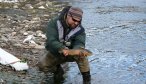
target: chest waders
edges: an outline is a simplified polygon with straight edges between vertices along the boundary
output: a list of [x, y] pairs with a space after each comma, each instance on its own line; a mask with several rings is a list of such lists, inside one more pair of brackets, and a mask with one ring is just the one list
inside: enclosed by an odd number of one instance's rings
[[80, 32], [81, 28], [78, 26], [70, 31], [65, 37], [65, 40], [64, 37], [64, 29], [60, 21], [58, 19], [57, 24], [59, 37], [59, 41], [65, 44], [67, 47], [71, 45], [71, 42], [69, 40], [72, 36], [79, 32]]
[[[74, 35], [79, 32], [80, 32], [81, 28], [78, 26], [70, 31], [65, 37], [65, 40], [63, 36], [64, 36], [64, 29], [60, 21], [58, 19], [57, 24], [58, 28], [59, 40], [59, 41], [64, 43], [67, 47], [71, 45], [71, 42], [69, 42], [69, 39]], [[83, 84], [91, 84], [91, 80], [90, 71], [86, 71], [88, 72], [81, 72], [83, 79]], [[87, 63], [88, 66], [88, 64], [87, 60], [83, 60], [87, 62], [85, 64]], [[85, 65], [85, 66], [86, 66], [87, 65]]]

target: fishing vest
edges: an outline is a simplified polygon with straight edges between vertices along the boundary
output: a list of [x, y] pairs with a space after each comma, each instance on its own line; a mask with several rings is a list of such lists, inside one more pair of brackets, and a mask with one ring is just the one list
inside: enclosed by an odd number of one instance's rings
[[72, 36], [81, 32], [82, 28], [78, 26], [70, 31], [65, 37], [65, 39], [63, 38], [64, 34], [64, 29], [60, 21], [58, 20], [57, 19], [57, 24], [59, 37], [59, 41], [62, 42], [68, 42], [68, 41]]

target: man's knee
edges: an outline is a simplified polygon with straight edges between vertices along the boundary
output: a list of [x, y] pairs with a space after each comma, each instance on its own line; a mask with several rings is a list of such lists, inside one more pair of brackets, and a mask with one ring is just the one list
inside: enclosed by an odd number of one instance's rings
[[81, 72], [86, 72], [90, 70], [89, 63], [87, 57], [80, 57], [82, 58], [78, 58], [77, 61], [76, 61]]
[[55, 67], [54, 66], [56, 65], [56, 61], [57, 61], [55, 57], [56, 56], [53, 56], [49, 51], [48, 54], [40, 58], [40, 59], [37, 65], [40, 71], [46, 72], [50, 72], [54, 71]]

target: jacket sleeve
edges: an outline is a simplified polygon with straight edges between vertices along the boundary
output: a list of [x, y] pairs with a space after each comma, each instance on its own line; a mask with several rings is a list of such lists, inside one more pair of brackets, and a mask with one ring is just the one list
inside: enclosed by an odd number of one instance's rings
[[85, 32], [82, 32], [82, 33], [76, 36], [74, 40], [73, 47], [73, 49], [81, 48], [85, 48], [85, 44], [86, 36]]
[[48, 50], [52, 50], [50, 51], [54, 50], [52, 51], [55, 52], [53, 51], [58, 52], [60, 48], [61, 49], [66, 47], [63, 45], [64, 44], [59, 41], [59, 36], [58, 38], [59, 34], [58, 36], [57, 25], [56, 20], [51, 20], [48, 24], [48, 26], [46, 32], [47, 39], [46, 42], [46, 49]]

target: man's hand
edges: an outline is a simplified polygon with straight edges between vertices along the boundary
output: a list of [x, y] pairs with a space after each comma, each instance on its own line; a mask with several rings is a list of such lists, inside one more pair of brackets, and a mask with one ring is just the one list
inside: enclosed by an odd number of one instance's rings
[[86, 49], [69, 49], [63, 48], [65, 49], [62, 49], [58, 52], [61, 53], [65, 56], [91, 56], [92, 54], [92, 52]]
[[70, 55], [69, 54], [69, 49], [63, 49], [62, 52], [64, 56]]
[[[62, 52], [64, 56], [67, 56], [71, 53], [68, 53], [72, 50], [67, 49], [63, 49]], [[83, 52], [85, 51], [76, 51], [77, 56], [85, 56], [87, 55]]]

